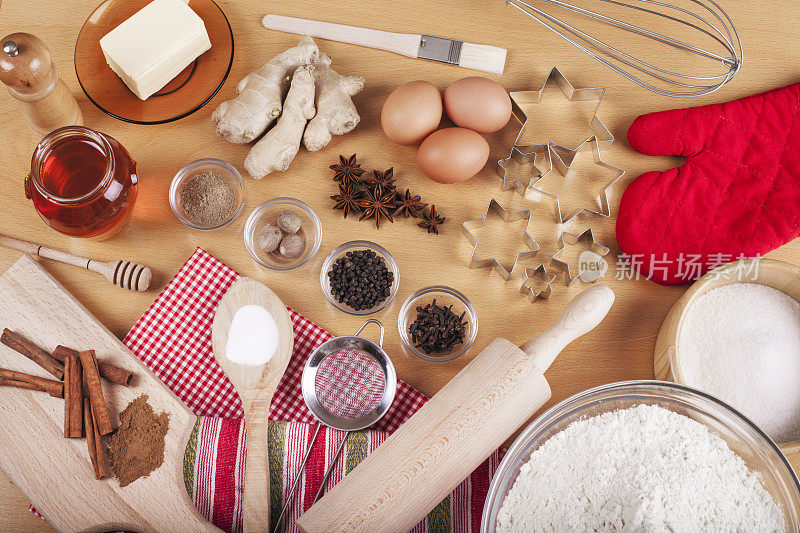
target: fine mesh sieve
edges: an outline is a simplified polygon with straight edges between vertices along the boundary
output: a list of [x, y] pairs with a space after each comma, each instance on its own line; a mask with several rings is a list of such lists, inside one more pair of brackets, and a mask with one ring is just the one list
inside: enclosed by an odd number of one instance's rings
[[[337, 337], [322, 344], [311, 355], [305, 365], [302, 378], [302, 394], [307, 407], [319, 422], [304, 456], [298, 472], [289, 490], [284, 506], [276, 524], [275, 531], [279, 530], [284, 514], [289, 506], [306, 465], [312, 447], [322, 425], [347, 432], [337, 449], [314, 499], [314, 503], [321, 497], [334, 467], [347, 441], [350, 432], [364, 429], [375, 423], [388, 411], [396, 393], [396, 374], [393, 364], [383, 348], [384, 328], [378, 320], [370, 319], [365, 322], [354, 335]], [[369, 323], [377, 325], [380, 331], [379, 344], [359, 335]]]

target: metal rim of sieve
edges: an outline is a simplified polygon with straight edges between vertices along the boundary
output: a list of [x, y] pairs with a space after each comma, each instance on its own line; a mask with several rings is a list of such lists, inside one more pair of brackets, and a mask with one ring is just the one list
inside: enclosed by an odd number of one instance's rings
[[[318, 347], [308, 359], [304, 368], [301, 383], [304, 401], [311, 412], [318, 420], [327, 426], [343, 431], [356, 431], [364, 429], [372, 425], [385, 415], [392, 403], [395, 395], [397, 379], [393, 363], [382, 347], [384, 334], [384, 327], [380, 322], [374, 319], [368, 319], [354, 335], [336, 337], [327, 341]], [[384, 391], [379, 403], [374, 409], [359, 418], [349, 419], [333, 415], [321, 405], [316, 393], [316, 379], [320, 364], [328, 356], [339, 351], [350, 349], [355, 350], [365, 354], [370, 357], [381, 367], [384, 379]], [[380, 342], [376, 343], [369, 339], [359, 336], [366, 326], [371, 323], [376, 324], [380, 329]]]

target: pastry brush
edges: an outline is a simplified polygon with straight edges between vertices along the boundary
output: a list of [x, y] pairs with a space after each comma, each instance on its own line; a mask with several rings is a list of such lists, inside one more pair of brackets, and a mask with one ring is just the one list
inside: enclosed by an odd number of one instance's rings
[[461, 67], [497, 74], [503, 73], [507, 50], [499, 47], [469, 43], [453, 39], [428, 35], [396, 33], [272, 14], [263, 17], [262, 23], [265, 28], [296, 34], [304, 35], [393, 52], [409, 57], [427, 59], [457, 65]]

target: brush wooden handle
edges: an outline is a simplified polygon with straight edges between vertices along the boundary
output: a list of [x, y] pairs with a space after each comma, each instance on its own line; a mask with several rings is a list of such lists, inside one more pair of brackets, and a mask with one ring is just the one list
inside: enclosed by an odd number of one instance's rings
[[268, 14], [263, 17], [262, 23], [265, 28], [295, 34], [303, 35], [393, 52], [412, 58], [417, 57], [421, 39], [421, 34], [404, 34], [324, 22], [280, 15]]
[[133, 262], [120, 260], [108, 262], [100, 262], [42, 246], [37, 244], [3, 235], [0, 235], [0, 245], [31, 254], [87, 269], [98, 273], [102, 275], [115, 285], [129, 290], [146, 291], [149, 287], [152, 277], [151, 269]]
[[300, 530], [309, 533], [359, 531], [382, 532], [408, 531], [412, 528], [541, 407], [550, 398], [550, 388], [538, 364], [548, 363], [571, 341], [594, 328], [605, 316], [614, 301], [614, 293], [606, 285], [597, 285], [581, 293], [569, 303], [557, 321], [538, 337], [525, 344], [526, 353], [505, 339], [496, 339], [381, 445], [297, 521]]

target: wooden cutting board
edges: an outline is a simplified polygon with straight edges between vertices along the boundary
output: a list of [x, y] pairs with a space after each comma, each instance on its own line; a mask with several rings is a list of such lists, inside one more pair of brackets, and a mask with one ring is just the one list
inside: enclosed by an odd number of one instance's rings
[[[43, 393], [4, 387], [0, 388], [0, 467], [46, 519], [59, 531], [109, 531], [126, 530], [144, 532], [219, 531], [197, 511], [187, 493], [183, 480], [183, 460], [186, 444], [197, 418], [156, 376], [31, 257], [25, 255], [0, 277], [0, 329], [5, 327], [20, 333], [50, 352], [59, 344], [79, 349], [95, 349], [98, 358], [134, 371], [136, 376], [131, 387], [103, 384], [113, 423], [118, 423], [118, 413], [140, 394], [147, 394], [155, 412], [169, 412], [170, 418], [166, 439], [164, 463], [150, 475], [121, 489], [116, 479], [95, 480], [85, 439], [64, 439], [63, 434], [63, 401]], [[35, 364], [4, 345], [0, 345], [0, 367], [52, 378]]]

